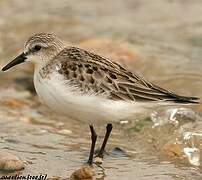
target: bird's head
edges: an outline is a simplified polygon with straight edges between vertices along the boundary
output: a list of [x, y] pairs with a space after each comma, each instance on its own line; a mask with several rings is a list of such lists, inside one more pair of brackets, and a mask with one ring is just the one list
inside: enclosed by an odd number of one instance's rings
[[3, 70], [1, 71], [5, 71], [16, 65], [29, 61], [33, 63], [38, 66], [43, 66], [43, 64], [45, 64], [49, 61], [63, 49], [65, 45], [64, 44], [58, 37], [53, 34], [49, 33], [39, 33], [30, 37], [25, 43], [23, 52], [1, 69]]

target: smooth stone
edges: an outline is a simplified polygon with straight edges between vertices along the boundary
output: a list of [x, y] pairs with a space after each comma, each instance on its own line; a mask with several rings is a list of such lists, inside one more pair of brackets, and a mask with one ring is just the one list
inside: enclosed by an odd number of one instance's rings
[[18, 171], [24, 169], [24, 164], [22, 160], [21, 160], [16, 156], [10, 153], [4, 151], [0, 151], [0, 170], [3, 171]]
[[84, 166], [79, 169], [73, 172], [71, 176], [70, 175], [70, 180], [92, 180], [93, 178], [93, 168], [89, 166]]

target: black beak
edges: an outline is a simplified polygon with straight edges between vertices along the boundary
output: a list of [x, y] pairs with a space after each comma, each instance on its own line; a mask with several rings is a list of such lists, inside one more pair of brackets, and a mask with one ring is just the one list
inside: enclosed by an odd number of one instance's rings
[[22, 63], [26, 61], [24, 60], [27, 59], [27, 58], [24, 52], [22, 53], [18, 56], [12, 61], [2, 68], [2, 71], [5, 71], [13, 67], [14, 66]]

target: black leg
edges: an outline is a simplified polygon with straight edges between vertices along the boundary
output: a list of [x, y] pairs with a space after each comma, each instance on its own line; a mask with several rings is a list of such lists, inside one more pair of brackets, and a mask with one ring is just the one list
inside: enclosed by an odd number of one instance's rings
[[93, 126], [94, 125], [89, 125], [91, 133], [91, 140], [92, 140], [90, 152], [88, 161], [86, 162], [90, 165], [92, 165], [93, 161], [94, 151], [97, 138], [97, 135]]
[[111, 132], [113, 127], [111, 123], [107, 124], [106, 128], [106, 132], [103, 143], [102, 144], [101, 148], [97, 156], [98, 157], [103, 158], [104, 154], [105, 148], [106, 145]]

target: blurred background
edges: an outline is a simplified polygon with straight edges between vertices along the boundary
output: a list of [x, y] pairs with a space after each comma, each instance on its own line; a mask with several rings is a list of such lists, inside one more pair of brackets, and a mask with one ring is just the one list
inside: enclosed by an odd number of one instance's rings
[[[118, 62], [152, 82], [183, 95], [202, 97], [202, 4], [201, 0], [157, 0], [153, 1], [147, 0], [104, 0], [100, 1], [92, 0], [37, 0], [33, 1], [21, 0], [0, 0], [0, 68], [15, 57], [23, 48], [24, 43], [30, 35], [40, 32], [52, 32], [68, 43], [87, 49], [112, 59]], [[33, 66], [29, 64], [24, 64], [4, 73], [0, 72], [0, 148], [17, 155], [26, 162], [26, 169], [21, 173], [47, 173], [49, 177], [55, 177], [62, 178], [69, 177], [74, 170], [79, 168], [87, 158], [90, 143], [88, 125], [81, 127], [79, 122], [52, 114], [47, 108], [40, 104], [34, 90], [32, 79]], [[109, 150], [111, 154], [107, 156], [103, 164], [106, 171], [96, 170], [95, 177], [102, 179], [127, 179], [131, 178], [144, 179], [201, 179], [201, 172], [202, 126], [201, 119], [202, 105], [183, 108], [168, 108], [161, 111], [156, 111], [148, 117], [136, 123], [121, 123], [117, 125], [109, 142]], [[98, 132], [104, 135], [104, 127], [98, 127]], [[118, 147], [122, 150], [117, 152]]]

